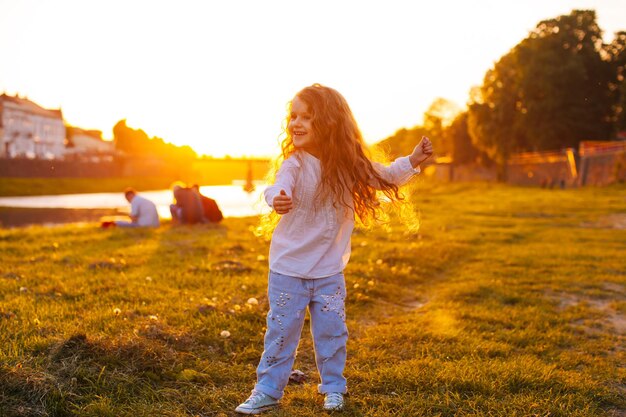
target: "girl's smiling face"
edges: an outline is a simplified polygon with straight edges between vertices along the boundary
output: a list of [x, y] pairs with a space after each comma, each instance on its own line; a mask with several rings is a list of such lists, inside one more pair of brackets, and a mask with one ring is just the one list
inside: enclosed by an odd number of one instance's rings
[[313, 128], [312, 117], [308, 104], [296, 96], [292, 101], [290, 119], [289, 117], [288, 129], [293, 141], [295, 147], [302, 149], [314, 155], [316, 154], [315, 136]]

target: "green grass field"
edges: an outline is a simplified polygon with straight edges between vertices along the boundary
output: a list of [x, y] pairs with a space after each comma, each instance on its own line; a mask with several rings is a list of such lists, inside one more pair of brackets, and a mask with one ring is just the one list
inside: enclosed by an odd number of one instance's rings
[[[392, 235], [381, 230], [354, 232], [352, 260], [346, 271], [348, 288], [347, 309], [349, 334], [347, 374], [350, 392], [344, 416], [626, 416], [626, 187], [549, 190], [478, 184], [428, 185], [420, 183], [418, 196], [422, 226], [419, 233], [407, 234], [394, 225]], [[226, 219], [222, 226], [174, 227], [166, 225], [157, 230], [101, 230], [95, 225], [0, 230], [0, 416], [232, 416], [234, 407], [246, 398], [255, 381], [255, 369], [261, 353], [267, 303], [266, 286], [268, 242], [252, 233], [258, 221], [251, 219]], [[281, 407], [267, 416], [324, 416], [309, 332], [306, 324], [295, 366], [309, 377], [304, 384], [288, 386]]]

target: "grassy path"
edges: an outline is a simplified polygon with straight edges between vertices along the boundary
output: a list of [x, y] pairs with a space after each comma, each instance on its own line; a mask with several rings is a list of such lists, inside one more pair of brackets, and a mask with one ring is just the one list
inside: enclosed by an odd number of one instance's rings
[[[626, 409], [626, 228], [626, 188], [544, 190], [482, 185], [420, 186], [422, 229], [416, 234], [406, 234], [396, 226], [392, 231], [355, 232], [352, 259], [346, 273], [348, 288], [347, 312], [350, 335], [347, 375], [351, 389], [345, 416], [623, 416]], [[99, 230], [94, 225], [0, 230], [0, 416], [231, 416], [233, 408], [246, 397], [254, 382], [254, 371], [261, 352], [267, 300], [265, 296], [268, 242], [252, 235], [255, 219], [228, 219], [222, 227], [173, 228], [166, 225], [158, 230]], [[309, 376], [305, 384], [288, 386], [282, 407], [271, 416], [323, 416], [309, 334], [306, 326], [295, 367]]]

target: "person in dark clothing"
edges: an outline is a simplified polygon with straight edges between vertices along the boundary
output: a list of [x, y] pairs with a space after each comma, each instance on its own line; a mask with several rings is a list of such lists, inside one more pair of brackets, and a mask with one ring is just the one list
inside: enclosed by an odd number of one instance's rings
[[176, 183], [173, 187], [173, 193], [175, 201], [175, 204], [170, 205], [170, 211], [172, 215], [172, 221], [183, 224], [190, 224], [203, 223], [204, 219], [202, 203], [199, 197], [191, 188], [187, 187], [180, 183]]
[[223, 215], [220, 209], [215, 200], [201, 194], [199, 188], [199, 184], [194, 184], [191, 188], [200, 198], [202, 204], [204, 217], [208, 222], [213, 223], [218, 223], [223, 219]]

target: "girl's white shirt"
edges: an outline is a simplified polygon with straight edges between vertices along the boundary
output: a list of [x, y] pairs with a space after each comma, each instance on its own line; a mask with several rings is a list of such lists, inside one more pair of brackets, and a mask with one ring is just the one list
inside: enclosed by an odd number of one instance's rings
[[[264, 190], [264, 198], [271, 208], [274, 199], [283, 189], [292, 199], [293, 207], [289, 213], [282, 215], [273, 233], [270, 247], [269, 260], [270, 270], [279, 274], [308, 279], [328, 277], [344, 271], [351, 254], [351, 235], [355, 224], [353, 211], [338, 203], [336, 209], [331, 202], [317, 202], [316, 197], [317, 190], [321, 177], [321, 167], [319, 159], [304, 151], [296, 151], [296, 153], [284, 161], [277, 173], [275, 183]], [[408, 156], [399, 158], [388, 166], [376, 163], [372, 164], [384, 179], [399, 186], [405, 183], [414, 175], [420, 172], [419, 167], [413, 169]], [[346, 201], [352, 206], [352, 198], [348, 193]]]

